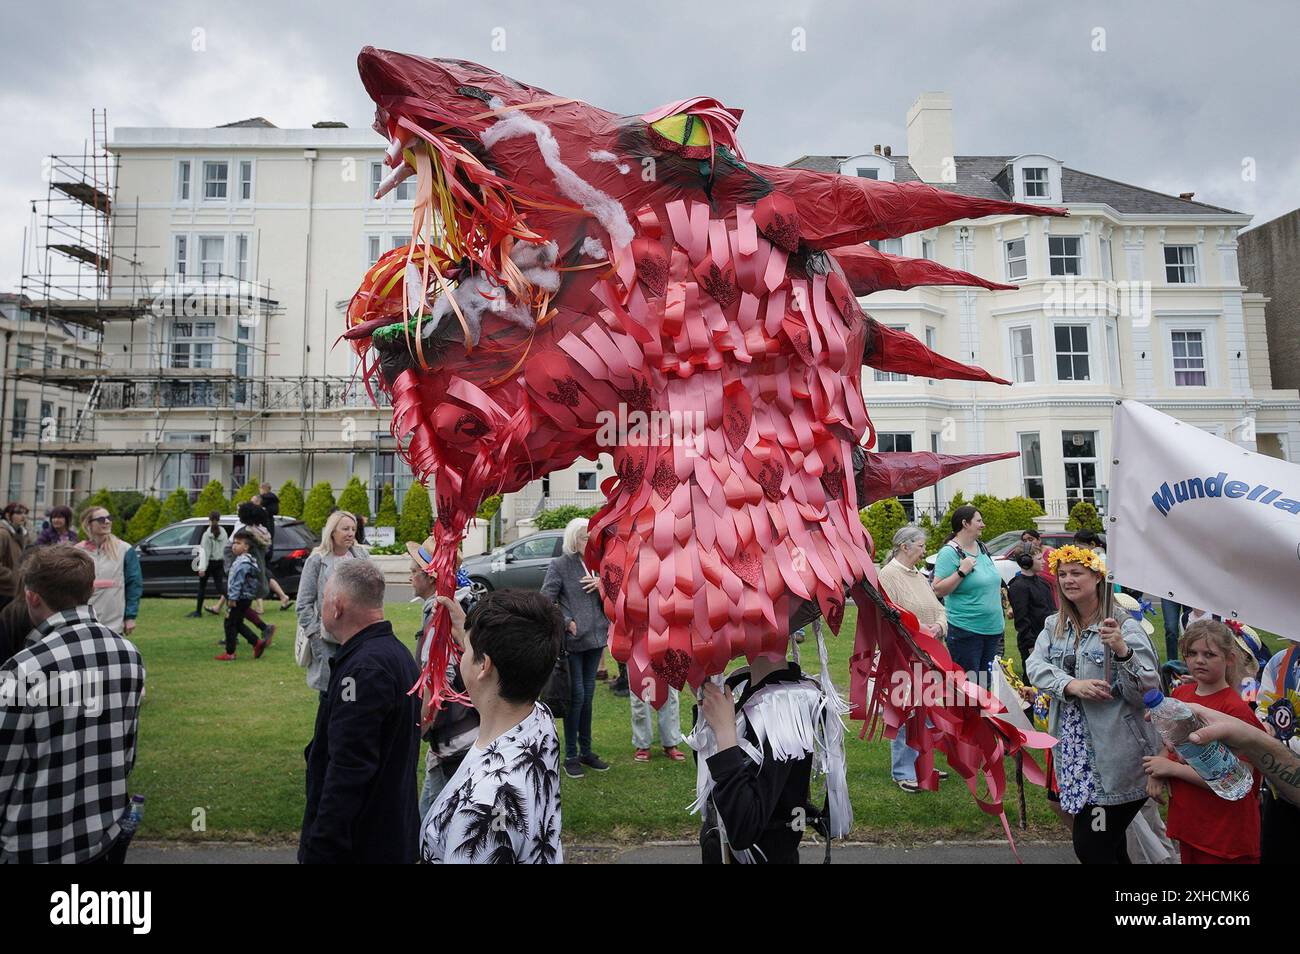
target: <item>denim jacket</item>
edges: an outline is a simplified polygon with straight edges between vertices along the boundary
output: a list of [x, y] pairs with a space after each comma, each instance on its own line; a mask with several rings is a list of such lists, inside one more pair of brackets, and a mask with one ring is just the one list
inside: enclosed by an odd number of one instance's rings
[[[1048, 617], [1026, 664], [1029, 682], [1052, 697], [1048, 731], [1059, 738], [1061, 713], [1066, 686], [1073, 678], [1107, 680], [1106, 669], [1108, 661], [1112, 698], [1101, 701], [1070, 699], [1082, 707], [1094, 762], [1093, 769], [1098, 785], [1096, 805], [1114, 805], [1146, 798], [1146, 778], [1141, 758], [1160, 753], [1160, 740], [1155, 730], [1144, 718], [1143, 693], [1159, 686], [1158, 661], [1149, 639], [1138, 622], [1130, 618], [1122, 621], [1121, 631], [1132, 657], [1118, 662], [1101, 640], [1097, 623], [1085, 629], [1076, 653], [1074, 628], [1067, 622], [1064, 635], [1056, 635], [1057, 613]], [[1067, 670], [1067, 655], [1076, 655], [1073, 676]]]
[[227, 584], [227, 598], [232, 602], [248, 599], [250, 600], [258, 598], [259, 586], [259, 577], [257, 563], [248, 552], [234, 559]]

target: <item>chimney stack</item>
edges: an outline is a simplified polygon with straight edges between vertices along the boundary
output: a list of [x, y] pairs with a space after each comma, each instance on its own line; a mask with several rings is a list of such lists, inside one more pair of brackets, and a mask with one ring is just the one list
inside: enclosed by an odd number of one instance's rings
[[884, 157], [888, 158], [892, 156], [892, 147], [886, 144], [883, 148], [883, 153]]
[[1188, 201], [1192, 200], [1195, 194], [1194, 192], [1183, 192], [1179, 194], [1179, 198], [1183, 200]]
[[952, 105], [950, 94], [943, 92], [925, 92], [918, 97], [907, 113], [907, 139], [909, 163], [923, 182], [934, 183], [944, 182], [945, 168], [951, 175], [952, 168], [947, 164], [953, 160]]
[[882, 155], [882, 148], [880, 144], [875, 144], [873, 148], [874, 154], [878, 155]]

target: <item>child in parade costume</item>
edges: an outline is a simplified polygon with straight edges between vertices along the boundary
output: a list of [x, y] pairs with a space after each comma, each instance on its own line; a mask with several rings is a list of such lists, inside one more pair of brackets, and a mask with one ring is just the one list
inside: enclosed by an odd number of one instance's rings
[[[1169, 794], [1168, 832], [1181, 843], [1182, 864], [1254, 864], [1259, 862], [1260, 840], [1260, 815], [1256, 796], [1228, 802], [1212, 791], [1198, 773], [1166, 748], [1162, 754], [1142, 760], [1148, 776], [1148, 794], [1159, 800], [1167, 783]], [[1206, 620], [1191, 623], [1180, 638], [1180, 651], [1194, 680], [1176, 687], [1172, 697], [1221, 711], [1254, 725], [1253, 714], [1238, 693], [1244, 659], [1231, 630], [1220, 621]], [[1259, 776], [1251, 796], [1257, 795]]]
[[[1300, 741], [1295, 732], [1296, 713], [1300, 710], [1300, 644], [1292, 643], [1288, 648], [1277, 653], [1269, 661], [1260, 676], [1256, 716], [1275, 737], [1300, 755]], [[1261, 794], [1261, 863], [1294, 863], [1296, 850], [1300, 847], [1300, 808], [1279, 797], [1271, 783], [1265, 785]]]
[[[852, 811], [848, 796], [841, 715], [847, 711], [830, 680], [824, 641], [818, 636], [822, 673], [816, 681], [802, 672], [798, 664], [768, 654], [757, 657], [748, 668], [733, 673], [726, 682], [708, 681], [702, 688], [698, 722], [687, 742], [697, 753], [697, 799], [690, 810], [702, 812], [701, 846], [704, 863], [798, 864], [798, 846], [805, 828], [814, 824], [826, 840], [828, 862], [830, 838], [843, 838], [852, 826]], [[824, 810], [810, 805], [812, 775], [825, 775], [826, 795]]]

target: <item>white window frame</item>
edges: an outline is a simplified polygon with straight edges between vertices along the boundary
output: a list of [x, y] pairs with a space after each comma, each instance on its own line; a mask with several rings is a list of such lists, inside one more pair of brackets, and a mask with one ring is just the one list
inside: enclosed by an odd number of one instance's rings
[[921, 238], [921, 257], [929, 261], [936, 261], [935, 256], [935, 242], [933, 239]]
[[[1051, 363], [1054, 382], [1064, 384], [1098, 384], [1096, 371], [1097, 365], [1094, 342], [1094, 323], [1089, 321], [1053, 321], [1051, 325]], [[1084, 328], [1087, 338], [1085, 352], [1073, 351], [1073, 340], [1071, 340], [1071, 351], [1060, 352], [1057, 343], [1056, 329], [1063, 328]], [[1074, 357], [1086, 356], [1088, 367], [1088, 377], [1084, 379], [1060, 377], [1058, 358], [1063, 354], [1071, 355], [1071, 370], [1074, 370]]]
[[1109, 238], [1099, 238], [1100, 272], [1103, 279], [1108, 281], [1113, 280], [1113, 269], [1112, 244]]
[[[1215, 321], [1208, 319], [1204, 321], [1194, 321], [1180, 320], [1165, 323], [1162, 329], [1166, 363], [1166, 383], [1169, 388], [1181, 390], [1217, 387], [1216, 347], [1213, 333]], [[1202, 356], [1205, 378], [1205, 385], [1177, 384], [1173, 341], [1174, 333], [1200, 333], [1203, 352]]]
[[[585, 467], [575, 470], [575, 491], [580, 493], [599, 492], [599, 475], [597, 471], [594, 467]], [[582, 481], [584, 476], [590, 477], [593, 486], [589, 488], [582, 487]]]
[[[895, 372], [883, 371], [877, 369], [873, 369], [873, 379], [874, 383], [883, 384], [896, 384], [908, 382], [909, 377], [908, 375]], [[908, 328], [906, 324], [896, 325], [890, 324], [886, 326], [892, 330], [908, 332]]]
[[903, 255], [903, 245], [901, 236], [875, 240], [870, 240], [869, 243], [873, 248], [884, 253], [899, 256]]
[[[908, 447], [904, 452], [915, 452], [915, 433], [911, 431], [879, 431], [876, 435], [876, 442], [875, 449], [879, 452], [897, 452], [897, 437], [903, 437], [907, 439]], [[909, 520], [915, 519], [916, 495], [912, 493], [910, 494], [898, 495], [898, 499], [905, 509], [910, 509], [908, 516]], [[887, 450], [883, 447], [885, 438], [890, 438], [891, 448]]]
[[[1048, 235], [1047, 239], [1048, 265], [1048, 274], [1050, 278], [1081, 277], [1084, 273], [1083, 238], [1078, 235]], [[1053, 242], [1063, 242], [1071, 240], [1075, 242], [1076, 254], [1072, 255], [1062, 254], [1054, 254], [1052, 248]], [[1070, 261], [1072, 258], [1075, 262], [1076, 271], [1072, 272], [1067, 271], [1057, 272], [1053, 270], [1053, 264], [1058, 261], [1064, 263]], [[1066, 267], [1062, 263], [1062, 268]]]
[[193, 200], [193, 161], [189, 159], [179, 159], [176, 163], [174, 196], [177, 203], [192, 204]]
[[[1033, 324], [1014, 324], [1008, 326], [1006, 343], [1011, 381], [1017, 384], [1036, 384], [1041, 383], [1037, 368], [1036, 350], [1036, 331]], [[1017, 332], [1028, 332], [1029, 349], [1027, 354], [1017, 354], [1016, 348]], [[1022, 376], [1020, 360], [1028, 358], [1029, 376], [1027, 380]]]
[[[1023, 166], [1021, 170], [1023, 195], [1029, 199], [1050, 199], [1051, 193], [1051, 176], [1049, 167], [1043, 166]], [[1036, 176], [1031, 180], [1030, 173], [1041, 173], [1041, 178]]]
[[173, 254], [172, 261], [174, 274], [181, 278], [188, 278], [189, 234], [173, 234]]
[[255, 195], [255, 162], [251, 159], [238, 159], [236, 165], [238, 172], [238, 195], [236, 201], [242, 203], [251, 203]]
[[[924, 342], [929, 349], [937, 353], [939, 351], [938, 340], [937, 327], [928, 325], [924, 329]], [[931, 385], [936, 383], [935, 379], [931, 378], [926, 381]]]
[[8, 478], [8, 500], [21, 500], [23, 496], [23, 487], [25, 479], [25, 465], [17, 461], [11, 461]]
[[[195, 235], [198, 254], [199, 277], [201, 281], [219, 281], [222, 275], [227, 274], [227, 260], [228, 246], [226, 233], [204, 233]], [[205, 243], [213, 240], [219, 240], [221, 244], [221, 255], [219, 260], [204, 259], [204, 247]], [[210, 261], [215, 261], [217, 266], [215, 274], [210, 274], [207, 265]]]
[[1106, 352], [1106, 364], [1110, 385], [1117, 390], [1122, 388], [1122, 360], [1120, 348], [1120, 338], [1118, 324], [1115, 320], [1106, 320], [1102, 331]]
[[[1030, 494], [1027, 484], [1029, 480], [1038, 480], [1042, 489], [1041, 502], [1045, 507], [1046, 499], [1046, 485], [1043, 448], [1041, 436], [1041, 431], [1036, 431], [1017, 432], [1017, 448], [1020, 452], [1019, 460], [1021, 473], [1020, 486], [1020, 494], [1029, 499], [1041, 499]], [[1039, 449], [1038, 474], [1031, 474], [1027, 472], [1027, 464], [1028, 456], [1025, 451], [1024, 439], [1031, 437], [1038, 440]]]
[[[202, 173], [202, 201], [206, 203], [223, 204], [229, 204], [231, 196], [231, 160], [226, 158], [202, 159], [199, 167]], [[209, 177], [208, 173], [209, 167], [214, 167], [224, 165], [225, 169], [224, 183], [225, 187], [223, 196], [208, 196]], [[213, 179], [214, 185], [218, 181]]]
[[[1094, 465], [1095, 482], [1093, 487], [1094, 495], [1090, 502], [1095, 503], [1095, 490], [1106, 485], [1106, 478], [1103, 468], [1105, 456], [1102, 444], [1102, 428], [1079, 428], [1064, 428], [1058, 432], [1062, 449], [1062, 475], [1064, 479], [1063, 489], [1064, 499], [1070, 500], [1070, 486], [1067, 474], [1069, 465], [1080, 465], [1080, 493], [1079, 500], [1089, 500], [1083, 494], [1081, 465], [1090, 463]], [[1064, 437], [1066, 433], [1091, 433], [1094, 437], [1094, 454], [1091, 458], [1064, 457]]]
[[380, 199], [373, 199], [379, 185], [391, 170], [381, 160], [371, 160], [369, 168], [369, 175], [367, 181], [368, 190], [367, 195], [371, 203], [386, 204], [410, 204], [414, 202], [418, 177], [413, 175], [404, 180]]
[[[172, 321], [168, 326], [168, 342], [166, 351], [167, 367], [182, 369], [211, 369], [217, 367], [216, 359], [218, 336], [215, 319], [183, 319]], [[195, 349], [207, 345], [206, 363], [198, 363], [204, 353]], [[177, 363], [178, 354], [177, 348], [184, 346], [184, 363]], [[181, 334], [182, 328], [187, 329], [185, 334]]]
[[[1003, 262], [1006, 276], [1008, 281], [1022, 281], [1028, 279], [1027, 236], [1004, 240], [1004, 249]], [[1022, 255], [1012, 257], [1012, 246], [1017, 242], [1021, 244]], [[1014, 266], [1018, 262], [1022, 272], [1018, 275]]]
[[[1162, 253], [1165, 281], [1166, 285], [1200, 285], [1199, 255], [1196, 243], [1167, 243], [1162, 246]], [[1183, 262], [1181, 254], [1177, 257], [1181, 260], [1176, 263], [1169, 263], [1168, 254], [1171, 250], [1190, 250], [1191, 256], [1191, 262]], [[1177, 270], [1178, 274], [1184, 275], [1186, 280], [1170, 281], [1171, 269]]]
[[36, 469], [36, 481], [34, 491], [34, 503], [38, 506], [43, 506], [47, 501], [47, 496], [49, 472], [49, 464], [38, 463]]
[[251, 259], [251, 235], [247, 233], [234, 233], [234, 274], [236, 279], [240, 281], [251, 281], [250, 263]]

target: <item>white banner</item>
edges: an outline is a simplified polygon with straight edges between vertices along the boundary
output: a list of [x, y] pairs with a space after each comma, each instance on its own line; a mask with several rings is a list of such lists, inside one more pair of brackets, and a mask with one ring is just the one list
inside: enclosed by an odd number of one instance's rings
[[1114, 415], [1114, 450], [1107, 521], [1108, 561], [1112, 577], [1124, 585], [1300, 641], [1300, 465], [1257, 454], [1137, 402], [1122, 401]]

